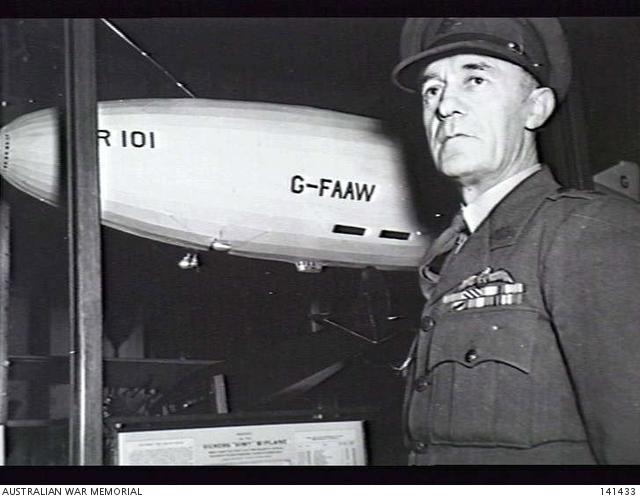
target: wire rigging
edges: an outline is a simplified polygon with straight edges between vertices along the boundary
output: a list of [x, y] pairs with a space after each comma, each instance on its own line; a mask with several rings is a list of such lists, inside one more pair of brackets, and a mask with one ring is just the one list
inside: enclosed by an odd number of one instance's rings
[[129, 37], [110, 21], [104, 18], [100, 18], [100, 21], [104, 24], [118, 36], [137, 51], [137, 52], [148, 60], [175, 84], [179, 89], [192, 98], [197, 98], [184, 84], [180, 82], [165, 68], [159, 63], [147, 52], [142, 49]]

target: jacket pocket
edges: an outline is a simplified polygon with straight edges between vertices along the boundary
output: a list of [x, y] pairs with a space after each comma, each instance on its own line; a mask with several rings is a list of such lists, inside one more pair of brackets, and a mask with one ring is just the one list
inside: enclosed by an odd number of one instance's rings
[[435, 329], [427, 363], [431, 386], [429, 409], [429, 440], [435, 443], [447, 443], [473, 445], [503, 445], [519, 447], [531, 446], [532, 410], [534, 393], [533, 378], [531, 372], [536, 336], [543, 324], [544, 319], [533, 309], [514, 309], [509, 307], [447, 313], [440, 317]]

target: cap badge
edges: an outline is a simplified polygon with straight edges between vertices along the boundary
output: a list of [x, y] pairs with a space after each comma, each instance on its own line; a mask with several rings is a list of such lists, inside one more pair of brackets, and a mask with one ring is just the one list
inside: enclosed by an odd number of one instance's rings
[[525, 54], [524, 53], [523, 47], [519, 44], [515, 42], [511, 41], [507, 45], [509, 49], [521, 55]]

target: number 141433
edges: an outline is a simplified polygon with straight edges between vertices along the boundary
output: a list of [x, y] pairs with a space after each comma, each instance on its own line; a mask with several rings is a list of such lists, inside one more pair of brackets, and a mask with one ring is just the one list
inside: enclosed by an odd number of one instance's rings
[[635, 487], [601, 487], [601, 495], [620, 496], [635, 496]]

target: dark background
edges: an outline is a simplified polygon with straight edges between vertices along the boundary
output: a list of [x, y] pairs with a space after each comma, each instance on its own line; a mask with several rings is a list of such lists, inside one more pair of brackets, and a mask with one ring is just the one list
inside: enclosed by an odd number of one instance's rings
[[[370, 459], [373, 464], [403, 464], [399, 420], [403, 380], [388, 365], [400, 363], [414, 333], [421, 303], [415, 276], [410, 273], [328, 269], [319, 275], [300, 274], [289, 264], [242, 258], [211, 252], [200, 253], [202, 267], [184, 272], [176, 265], [186, 250], [104, 228], [103, 235], [105, 330], [113, 354], [151, 358], [224, 360], [222, 371], [228, 376], [230, 405], [232, 412], [298, 409], [337, 414], [364, 413], [369, 421]], [[458, 204], [453, 186], [432, 172], [421, 127], [419, 99], [395, 88], [388, 77], [396, 59], [402, 18], [241, 18], [162, 18], [110, 20], [199, 98], [259, 101], [311, 106], [379, 118], [404, 142], [407, 164], [422, 192], [420, 210], [427, 227], [438, 231]], [[591, 175], [624, 159], [640, 162], [640, 44], [640, 21], [636, 18], [563, 18], [574, 60], [574, 79], [571, 96], [541, 134], [542, 157], [555, 167], [557, 177], [566, 184], [589, 187]], [[3, 193], [13, 205], [11, 354], [50, 355], [67, 349], [67, 245], [64, 213], [3, 184]], [[2, 125], [25, 112], [63, 104], [64, 86], [62, 21], [54, 19], [2, 20]], [[102, 23], [97, 23], [98, 100], [185, 97], [176, 84]], [[12, 401], [14, 418], [52, 417], [60, 397], [29, 389]], [[319, 300], [347, 325], [372, 337], [393, 336], [389, 341], [373, 345], [330, 327], [317, 328], [307, 316], [313, 300]], [[346, 365], [339, 373], [307, 393], [263, 403], [263, 398], [340, 360]], [[371, 310], [404, 317], [387, 324]]]

